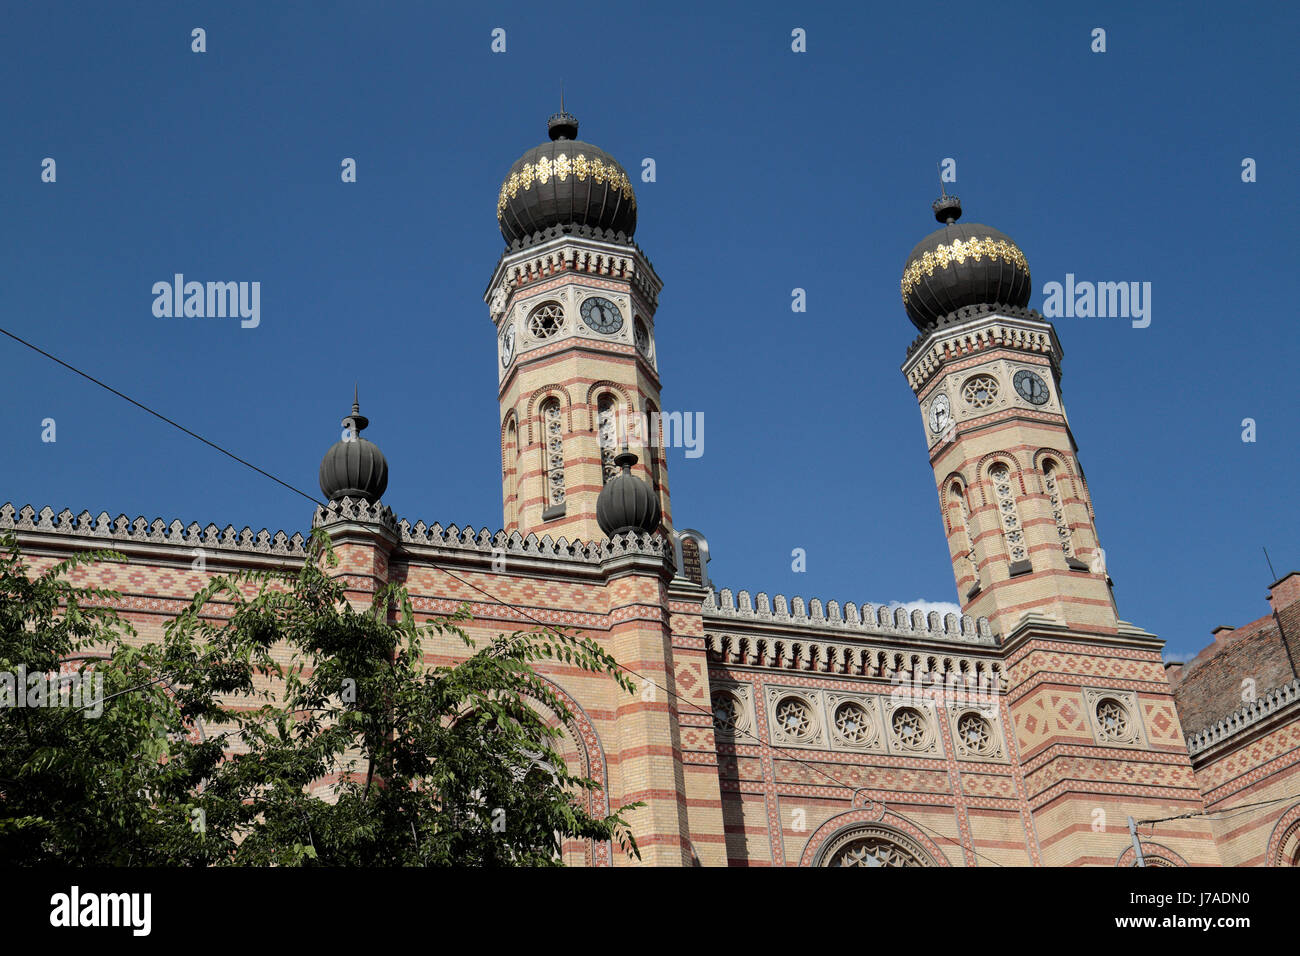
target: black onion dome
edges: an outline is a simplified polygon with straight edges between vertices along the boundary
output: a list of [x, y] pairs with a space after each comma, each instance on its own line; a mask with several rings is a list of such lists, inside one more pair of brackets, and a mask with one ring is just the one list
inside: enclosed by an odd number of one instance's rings
[[1030, 299], [1032, 288], [1029, 267], [1022, 252], [1008, 236], [996, 229], [977, 223], [957, 224], [962, 209], [956, 196], [943, 196], [933, 204], [936, 219], [945, 225], [918, 243], [909, 256], [902, 276], [901, 289], [904, 306], [911, 321], [924, 333], [945, 316], [963, 307], [975, 305], [1026, 307]]
[[658, 528], [661, 514], [658, 498], [646, 482], [631, 474], [631, 467], [639, 460], [636, 454], [625, 451], [615, 458], [615, 463], [622, 471], [606, 482], [598, 497], [596, 509], [597, 521], [603, 533], [609, 537], [630, 531], [652, 532]]
[[577, 225], [599, 228], [613, 234], [621, 233], [630, 241], [636, 228], [636, 201], [631, 182], [622, 166], [600, 148], [576, 139], [578, 120], [569, 113], [562, 111], [549, 118], [548, 129], [551, 141], [530, 149], [512, 165], [500, 189], [497, 210], [500, 229], [508, 244], [554, 226]]
[[359, 434], [369, 425], [368, 419], [359, 413], [359, 405], [354, 395], [352, 413], [340, 422], [350, 430], [350, 435], [337, 442], [326, 452], [319, 469], [319, 482], [321, 490], [329, 501], [345, 497], [360, 498], [372, 503], [380, 499], [388, 485], [388, 468], [385, 456], [377, 446]]

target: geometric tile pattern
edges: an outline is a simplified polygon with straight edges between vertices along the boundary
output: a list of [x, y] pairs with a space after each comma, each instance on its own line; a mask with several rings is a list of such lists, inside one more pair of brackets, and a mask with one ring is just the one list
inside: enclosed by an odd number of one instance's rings
[[1089, 740], [1093, 737], [1087, 725], [1082, 700], [1078, 692], [1055, 688], [1040, 688], [1032, 698], [1015, 701], [1011, 706], [1016, 725], [1018, 748], [1023, 759], [1051, 740], [1058, 738]]

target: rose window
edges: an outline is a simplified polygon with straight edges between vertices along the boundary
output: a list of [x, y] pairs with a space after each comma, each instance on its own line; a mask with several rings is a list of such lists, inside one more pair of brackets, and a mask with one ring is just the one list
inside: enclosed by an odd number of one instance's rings
[[963, 396], [968, 405], [977, 409], [982, 409], [993, 405], [999, 395], [999, 387], [997, 381], [989, 375], [979, 375], [968, 380], [963, 387]]
[[562, 307], [557, 302], [549, 302], [541, 305], [532, 311], [528, 319], [528, 328], [533, 337], [540, 339], [547, 339], [557, 334], [563, 328], [564, 318]]
[[851, 842], [835, 853], [828, 865], [834, 867], [876, 866], [881, 867], [918, 867], [924, 865], [912, 854], [905, 849], [889, 841], [873, 838], [865, 838]]
[[786, 736], [797, 739], [809, 738], [815, 730], [811, 708], [804, 700], [794, 697], [788, 697], [781, 700], [776, 707], [776, 721], [779, 728]]
[[719, 691], [712, 695], [711, 700], [714, 725], [718, 731], [734, 734], [741, 725], [743, 718], [743, 708], [741, 702], [734, 694], [724, 691]]
[[648, 358], [650, 354], [650, 342], [648, 330], [643, 322], [638, 318], [634, 325], [634, 343], [638, 351], [644, 356]]
[[920, 750], [924, 748], [927, 742], [927, 734], [925, 717], [917, 710], [909, 707], [903, 707], [895, 711], [891, 720], [891, 725], [895, 736], [900, 745], [905, 749], [912, 750]]
[[992, 753], [995, 748], [993, 729], [989, 721], [979, 714], [973, 713], [966, 713], [959, 719], [957, 727], [958, 738], [968, 752], [977, 755], [986, 756]]
[[1132, 740], [1134, 736], [1134, 730], [1126, 707], [1118, 701], [1112, 698], [1105, 698], [1098, 702], [1096, 709], [1096, 717], [1103, 736], [1116, 741], [1125, 742]]
[[866, 743], [871, 735], [871, 727], [870, 718], [866, 710], [862, 705], [855, 702], [847, 702], [842, 704], [835, 710], [834, 717], [835, 730], [839, 737], [848, 742], [857, 744]]

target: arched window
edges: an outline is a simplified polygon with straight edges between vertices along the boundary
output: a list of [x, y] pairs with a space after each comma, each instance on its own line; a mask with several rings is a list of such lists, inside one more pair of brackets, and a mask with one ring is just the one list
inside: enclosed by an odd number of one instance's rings
[[989, 477], [993, 488], [1009, 559], [1013, 565], [1019, 562], [1027, 562], [1027, 548], [1023, 530], [1012, 486], [1013, 477], [1007, 465], [1002, 462], [997, 462], [989, 469]]
[[1053, 515], [1062, 549], [1066, 559], [1074, 557], [1073, 541], [1064, 503], [1064, 496], [1058, 480], [1061, 470], [1055, 461], [1048, 459], [1043, 463], [1043, 484]]
[[602, 483], [606, 483], [618, 473], [614, 460], [618, 452], [617, 402], [612, 394], [604, 393], [598, 398], [598, 424], [597, 428], [602, 470]]
[[561, 506], [565, 501], [565, 466], [563, 425], [560, 405], [558, 399], [552, 398], [545, 401], [541, 408], [542, 430], [542, 451], [544, 466], [546, 501], [549, 507]]
[[503, 483], [505, 494], [505, 519], [507, 531], [517, 523], [517, 509], [518, 493], [517, 478], [518, 448], [516, 424], [512, 416], [506, 427], [503, 452]]
[[832, 837], [821, 851], [817, 865], [828, 867], [931, 867], [936, 865], [933, 859], [917, 841], [891, 827], [879, 825], [869, 825], [849, 829], [837, 837]]
[[972, 587], [979, 585], [978, 566], [974, 549], [969, 513], [963, 489], [960, 482], [954, 480], [949, 487], [948, 521], [950, 533], [954, 534], [958, 552], [958, 580], [970, 577]]
[[652, 489], [657, 493], [660, 489], [660, 447], [662, 439], [661, 423], [659, 412], [653, 403], [646, 403], [646, 421], [645, 428], [646, 434], [642, 437], [645, 443], [646, 463], [649, 474]]

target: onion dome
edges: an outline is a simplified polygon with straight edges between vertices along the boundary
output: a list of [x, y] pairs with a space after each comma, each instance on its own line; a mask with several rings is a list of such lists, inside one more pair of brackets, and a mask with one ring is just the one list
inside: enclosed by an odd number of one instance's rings
[[614, 459], [615, 465], [621, 467], [622, 471], [606, 482], [597, 499], [596, 515], [599, 526], [606, 536], [610, 537], [630, 531], [652, 532], [658, 528], [661, 515], [658, 497], [646, 482], [631, 474], [631, 467], [639, 460], [637, 455], [625, 450]]
[[576, 139], [578, 120], [563, 109], [548, 121], [549, 141], [526, 152], [512, 165], [501, 186], [497, 207], [499, 226], [507, 243], [517, 241], [554, 226], [583, 226], [602, 229], [615, 238], [620, 232], [624, 241], [631, 240], [636, 226], [636, 201], [631, 182], [622, 166], [600, 148]]
[[1028, 264], [1022, 252], [1008, 236], [997, 230], [978, 223], [958, 224], [962, 207], [958, 197], [944, 195], [933, 204], [936, 219], [944, 225], [917, 244], [908, 258], [901, 281], [903, 303], [910, 320], [924, 333], [946, 316], [965, 306], [981, 305], [1024, 308], [1030, 300], [1032, 287]]
[[349, 432], [326, 452], [319, 469], [319, 486], [329, 501], [345, 497], [360, 498], [372, 503], [380, 499], [388, 485], [388, 468], [385, 456], [378, 447], [360, 434], [369, 424], [368, 419], [359, 413], [359, 406], [355, 393], [351, 414], [340, 422]]

